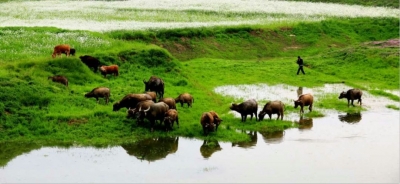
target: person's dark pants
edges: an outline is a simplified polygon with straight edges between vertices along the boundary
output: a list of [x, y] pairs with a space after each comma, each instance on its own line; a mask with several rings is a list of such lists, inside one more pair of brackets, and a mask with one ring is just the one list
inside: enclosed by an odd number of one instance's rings
[[297, 75], [298, 75], [300, 71], [304, 74], [305, 74], [304, 69], [303, 71], [303, 66], [299, 66], [297, 73]]

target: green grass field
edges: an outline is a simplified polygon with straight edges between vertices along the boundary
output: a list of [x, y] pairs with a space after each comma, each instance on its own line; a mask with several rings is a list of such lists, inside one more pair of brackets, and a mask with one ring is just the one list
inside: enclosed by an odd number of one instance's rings
[[[249, 121], [243, 123], [229, 112], [229, 104], [235, 99], [215, 93], [214, 88], [225, 85], [254, 84], [261, 83], [271, 85], [283, 84], [313, 88], [329, 83], [338, 83], [344, 81], [348, 85], [399, 102], [399, 97], [383, 90], [399, 90], [399, 46], [386, 47], [366, 42], [399, 39], [399, 18], [332, 18], [316, 22], [300, 22], [283, 26], [228, 26], [148, 30], [124, 30], [104, 32], [76, 31], [47, 27], [0, 27], [0, 53], [3, 53], [0, 62], [0, 142], [14, 141], [48, 143], [73, 143], [87, 145], [105, 145], [132, 142], [144, 138], [170, 135], [235, 142], [248, 140], [249, 136], [237, 130], [276, 131], [299, 126], [291, 121], [265, 120], [261, 122]], [[143, 80], [147, 80], [152, 75], [157, 75], [165, 80], [165, 97], [177, 97], [180, 93], [189, 92], [196, 98], [192, 108], [178, 106], [181, 127], [167, 133], [161, 130], [150, 133], [148, 123], [139, 127], [134, 120], [126, 119], [126, 108], [113, 113], [111, 105], [129, 93], [142, 93], [144, 89]], [[79, 56], [87, 54], [97, 57], [104, 64], [118, 64], [120, 68], [120, 76], [103, 78], [99, 73], [94, 73], [79, 60]], [[313, 112], [304, 114], [309, 117], [320, 117], [325, 113], [321, 108], [353, 113], [365, 110], [364, 108], [347, 108], [347, 101], [338, 101], [336, 96], [327, 96], [317, 102]], [[223, 122], [217, 132], [204, 137], [200, 123], [201, 113], [213, 110], [221, 115]], [[99, 105], [94, 98], [85, 98], [83, 95], [99, 85], [111, 88], [111, 99], [107, 106], [101, 98]], [[60, 43], [68, 43], [77, 49], [76, 56], [52, 59], [51, 55], [53, 47]], [[295, 60], [299, 54], [305, 59], [307, 75], [295, 76], [296, 67]], [[57, 74], [66, 76], [69, 80], [69, 87], [50, 81], [46, 77]], [[297, 113], [292, 104], [286, 104], [286, 113]], [[399, 107], [388, 103], [387, 108], [397, 109]]]

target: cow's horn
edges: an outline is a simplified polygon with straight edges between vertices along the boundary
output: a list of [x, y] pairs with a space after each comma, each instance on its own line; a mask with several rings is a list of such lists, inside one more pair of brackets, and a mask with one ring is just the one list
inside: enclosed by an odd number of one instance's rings
[[147, 109], [143, 111], [146, 112], [151, 109], [150, 108], [150, 107]]

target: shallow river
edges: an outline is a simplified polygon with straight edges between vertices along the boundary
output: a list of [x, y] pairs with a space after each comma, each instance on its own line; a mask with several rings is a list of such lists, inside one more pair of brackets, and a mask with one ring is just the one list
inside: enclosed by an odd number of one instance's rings
[[[234, 183], [301, 182], [320, 182], [338, 183], [346, 182], [399, 183], [399, 111], [386, 108], [379, 108], [354, 115], [332, 112], [323, 118], [303, 119], [300, 127], [270, 134], [259, 132], [248, 132], [252, 139], [250, 143], [239, 143], [217, 142], [206, 143], [200, 140], [179, 137], [152, 139], [142, 141], [134, 144], [105, 148], [83, 147], [35, 147], [13, 158], [0, 169], [0, 183], [121, 183], [166, 182], [171, 183], [181, 182], [185, 183], [226, 182]], [[382, 102], [378, 100], [373, 101], [366, 99], [365, 105]], [[203, 146], [205, 143], [213, 146]]]

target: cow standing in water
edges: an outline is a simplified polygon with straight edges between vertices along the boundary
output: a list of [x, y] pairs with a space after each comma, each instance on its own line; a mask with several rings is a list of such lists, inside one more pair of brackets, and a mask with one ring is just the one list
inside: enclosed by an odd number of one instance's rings
[[346, 92], [344, 92], [344, 91], [340, 94], [339, 99], [346, 98], [348, 101], [348, 108], [350, 104], [350, 100], [351, 101], [351, 105], [354, 106], [356, 105], [353, 104], [354, 100], [358, 100], [358, 102], [360, 105], [361, 107], [362, 103], [362, 98], [361, 100], [362, 95], [362, 91], [359, 89], [351, 89]]
[[313, 96], [310, 94], [304, 94], [299, 96], [298, 100], [295, 100], [294, 103], [294, 108], [297, 108], [299, 106], [301, 107], [300, 112], [301, 115], [302, 113], [303, 115], [304, 111], [303, 107], [305, 106], [309, 106], [310, 113], [312, 111], [313, 101]]

